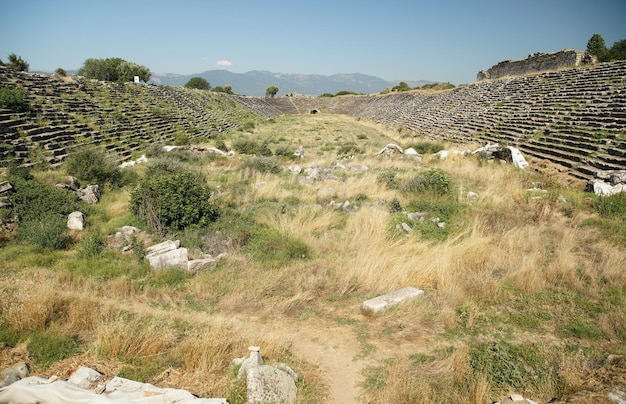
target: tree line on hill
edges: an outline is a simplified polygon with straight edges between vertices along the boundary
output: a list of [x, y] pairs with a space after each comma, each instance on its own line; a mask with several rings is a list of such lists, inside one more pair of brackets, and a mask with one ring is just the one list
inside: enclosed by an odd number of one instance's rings
[[[193, 77], [183, 86], [186, 88], [196, 89], [216, 92], [220, 92], [230, 94], [234, 94], [233, 90], [231, 85], [217, 86], [212, 88], [209, 82], [205, 79], [201, 77]], [[279, 92], [279, 88], [273, 84], [272, 86], [267, 87], [265, 95], [268, 97], [272, 98]]]
[[614, 43], [611, 48], [607, 48], [604, 40], [601, 35], [596, 33], [588, 40], [586, 51], [589, 54], [597, 57], [599, 62], [605, 62], [619, 60], [626, 60], [626, 39], [623, 39]]

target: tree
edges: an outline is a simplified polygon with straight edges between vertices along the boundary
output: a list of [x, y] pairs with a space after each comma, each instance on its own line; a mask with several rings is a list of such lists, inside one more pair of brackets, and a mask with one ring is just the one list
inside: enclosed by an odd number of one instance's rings
[[133, 81], [134, 76], [139, 76], [140, 80], [146, 82], [150, 79], [151, 73], [147, 67], [118, 58], [96, 59], [90, 58], [85, 61], [83, 66], [79, 69], [78, 74], [87, 78], [113, 82], [120, 81]]
[[210, 90], [210, 83], [205, 79], [201, 77], [192, 77], [184, 86], [184, 87], [194, 89], [206, 90]]
[[220, 86], [217, 86], [212, 89], [213, 92], [219, 92], [229, 94], [231, 95], [234, 94], [232, 90], [232, 86], [230, 85], [225, 85], [224, 87]]
[[395, 91], [401, 92], [402, 91], [407, 91], [411, 89], [406, 82], [401, 81], [398, 85], [393, 87], [392, 90]]
[[266, 90], [266, 97], [270, 97], [272, 98], [279, 92], [279, 88], [277, 86], [273, 85], [271, 86], [269, 86]]
[[621, 41], [615, 42], [611, 48], [608, 52], [608, 59], [611, 60], [626, 60], [626, 39], [622, 39]]
[[117, 66], [118, 77], [118, 81], [126, 82], [133, 81], [135, 76], [138, 76], [141, 81], [146, 82], [150, 79], [151, 75], [150, 71], [147, 67], [139, 65], [135, 63], [123, 61]]
[[592, 37], [588, 40], [587, 45], [586, 52], [591, 55], [596, 56], [601, 62], [605, 57], [607, 51], [603, 37], [599, 34], [592, 34]]
[[150, 175], [132, 192], [129, 207], [131, 213], [141, 220], [145, 221], [151, 229], [161, 235], [166, 233], [179, 231], [189, 228], [203, 227], [216, 220], [219, 214], [219, 209], [210, 202], [211, 190], [206, 186], [202, 175], [186, 171], [169, 174], [157, 175]]
[[62, 77], [66, 77], [67, 76], [67, 72], [62, 68], [58, 67], [55, 71], [56, 74]]
[[29, 68], [29, 64], [20, 57], [13, 53], [8, 55], [8, 62], [6, 66], [22, 71], [28, 72]]

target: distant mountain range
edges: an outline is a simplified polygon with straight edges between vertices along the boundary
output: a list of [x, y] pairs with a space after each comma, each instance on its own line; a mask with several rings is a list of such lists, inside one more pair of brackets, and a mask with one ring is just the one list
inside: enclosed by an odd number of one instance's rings
[[[207, 80], [212, 87], [230, 85], [234, 93], [242, 95], [259, 96], [265, 96], [266, 89], [273, 84], [279, 88], [278, 96], [293, 93], [316, 96], [326, 93], [335, 94], [340, 91], [349, 91], [367, 94], [380, 92], [397, 85], [401, 81], [387, 81], [377, 77], [358, 73], [348, 74], [337, 74], [329, 76], [310, 74], [292, 74], [274, 73], [266, 71], [251, 71], [244, 73], [235, 73], [225, 70], [210, 70], [202, 73], [187, 75], [183, 75], [168, 73], [152, 73], [150, 83], [177, 86], [184, 86], [192, 77], [201, 77]], [[421, 81], [404, 81], [411, 87], [415, 87], [431, 83], [431, 81], [419, 80]]]

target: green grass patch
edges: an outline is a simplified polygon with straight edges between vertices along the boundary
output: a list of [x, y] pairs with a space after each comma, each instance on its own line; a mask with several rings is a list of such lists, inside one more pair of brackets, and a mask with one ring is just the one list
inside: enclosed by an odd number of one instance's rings
[[282, 233], [276, 230], [264, 228], [256, 231], [252, 236], [248, 244], [246, 245], [245, 250], [254, 260], [270, 267], [280, 267], [294, 260], [306, 259], [311, 257], [312, 252], [308, 245], [302, 241], [294, 237]]
[[75, 338], [66, 335], [61, 332], [54, 329], [48, 329], [41, 331], [35, 331], [31, 333], [28, 338], [28, 350], [30, 355], [39, 368], [44, 370], [54, 363], [61, 360], [66, 359], [75, 355], [80, 351], [82, 345], [80, 341]]

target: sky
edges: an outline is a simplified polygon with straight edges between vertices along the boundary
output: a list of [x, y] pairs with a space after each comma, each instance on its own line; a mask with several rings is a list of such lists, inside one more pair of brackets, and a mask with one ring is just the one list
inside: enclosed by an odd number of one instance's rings
[[626, 0], [377, 0], [178, 0], [174, 1], [116, 0], [0, 0], [0, 59], [6, 62], [8, 55], [14, 53], [30, 64], [30, 71], [76, 70], [80, 68], [86, 59], [117, 57], [148, 67], [152, 73], [192, 74], [217, 69], [224, 69], [237, 73], [260, 70], [276, 73], [331, 75], [341, 73], [363, 73], [387, 80], [451, 82], [456, 85], [474, 82], [479, 70], [488, 68], [501, 61], [522, 59], [533, 53], [573, 49], [585, 50], [587, 42], [594, 33], [600, 34], [608, 47], [626, 37]]

